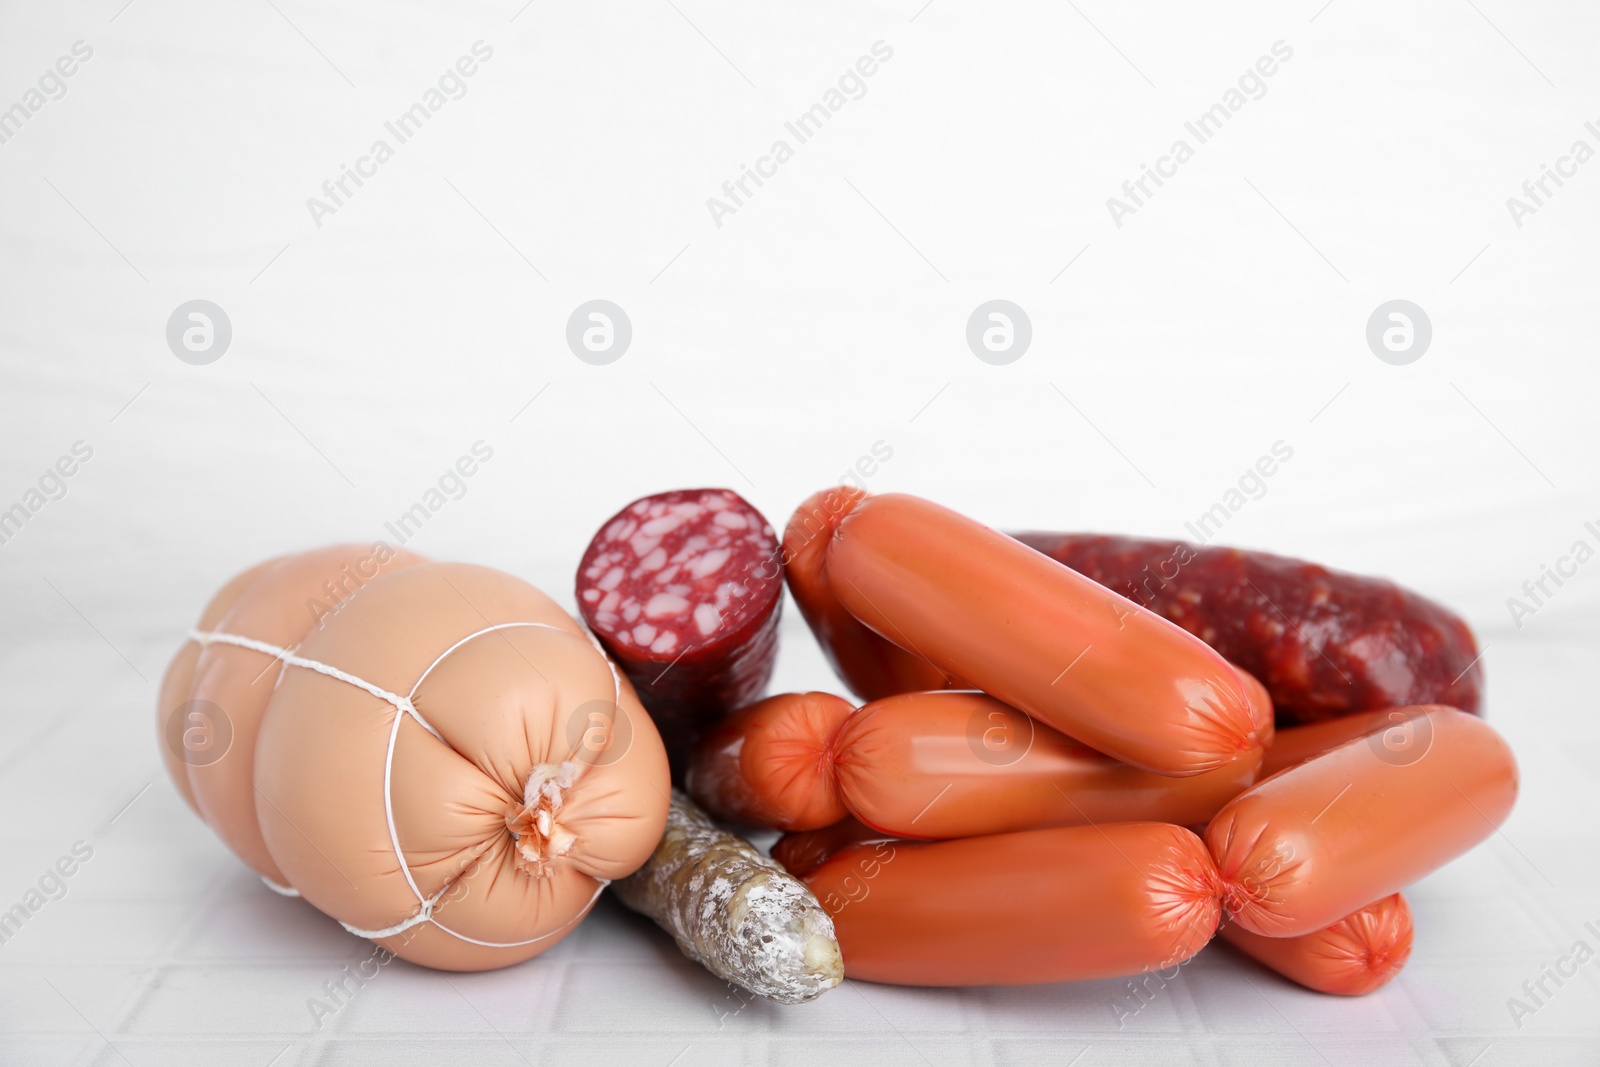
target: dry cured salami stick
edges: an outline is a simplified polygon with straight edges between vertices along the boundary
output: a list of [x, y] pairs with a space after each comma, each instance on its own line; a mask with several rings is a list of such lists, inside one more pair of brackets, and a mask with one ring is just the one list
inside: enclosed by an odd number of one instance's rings
[[613, 884], [612, 889], [628, 907], [649, 917], [674, 937], [683, 953], [718, 976], [756, 994], [783, 1003], [802, 1003], [816, 998], [842, 981], [843, 971], [832, 921], [806, 886], [745, 841], [718, 828], [683, 795], [674, 790], [665, 832], [654, 854], [635, 874]]

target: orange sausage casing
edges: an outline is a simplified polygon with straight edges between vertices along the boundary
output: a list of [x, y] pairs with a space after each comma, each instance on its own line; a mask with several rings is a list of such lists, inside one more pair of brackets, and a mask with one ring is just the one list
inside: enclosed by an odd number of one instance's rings
[[787, 832], [771, 845], [770, 856], [796, 877], [802, 879], [842, 849], [867, 843], [898, 842], [898, 837], [875, 830], [850, 816], [820, 829]]
[[839, 602], [832, 589], [826, 567], [827, 548], [840, 521], [868, 495], [861, 489], [838, 485], [811, 495], [794, 511], [783, 534], [782, 555], [786, 582], [800, 611], [816, 637], [827, 660], [852, 693], [868, 701], [903, 692], [948, 688], [956, 684], [930, 662], [877, 635], [849, 613]]
[[1205, 837], [1222, 877], [1225, 903], [1234, 920], [1248, 931], [1270, 937], [1294, 937], [1311, 933], [1421, 878], [1489, 836], [1507, 816], [1515, 800], [1519, 780], [1514, 759], [1504, 740], [1481, 719], [1447, 707], [1406, 708], [1407, 716], [1386, 730], [1350, 741], [1257, 783], [1223, 808], [1206, 827]]
[[861, 500], [840, 522], [828, 550], [826, 569], [838, 602], [871, 629], [1000, 700], [1122, 762], [1160, 774], [1182, 776], [1210, 771], [1258, 744], [1245, 689], [1229, 664], [1201, 641], [1158, 616], [1001, 533], [933, 503], [905, 494], [886, 494]]
[[1381, 730], [1387, 735], [1378, 742], [1399, 751], [1408, 744], [1405, 724], [1416, 707], [1443, 708], [1443, 705], [1419, 705], [1412, 708], [1392, 708], [1354, 714], [1300, 726], [1286, 727], [1277, 731], [1268, 748], [1260, 773], [1262, 779], [1303, 762], [1353, 739], [1370, 735]]
[[1214, 770], [1180, 779], [1156, 774], [1114, 760], [982, 693], [951, 691], [905, 694], [870, 703], [846, 720], [833, 744], [841, 799], [848, 811], [869, 826], [909, 838], [953, 838], [1042, 828], [1145, 820], [1186, 824], [1203, 822], [1255, 781], [1262, 751], [1254, 747]]
[[[1251, 748], [1217, 769], [1183, 779], [1159, 775], [1120, 763], [983, 694], [950, 690], [896, 695], [853, 710], [841, 698], [815, 693], [771, 697], [720, 721], [697, 746], [688, 773], [688, 790], [709, 810], [726, 821], [786, 830], [808, 830], [832, 824], [848, 813], [881, 832], [907, 838], [947, 838], [1096, 823], [1149, 820], [1188, 824], [1203, 823], [1256, 780], [1262, 749]], [[1259, 708], [1263, 729], [1270, 729], [1271, 709], [1263, 691]]]
[[841, 727], [856, 709], [845, 699], [830, 694], [815, 692], [772, 696], [731, 713], [710, 727], [694, 746], [684, 784], [691, 796], [716, 818], [738, 824], [784, 830], [807, 830], [828, 826], [847, 815], [839, 790], [831, 746]]
[[1126, 823], [1095, 827], [1070, 827], [929, 843], [882, 842], [847, 846], [802, 877], [833, 918], [847, 977], [892, 984], [932, 986], [1019, 984], [1109, 978], [1172, 966], [1192, 956], [1211, 939], [1220, 916], [1213, 866], [1199, 839], [1183, 828], [1161, 823]]
[[1368, 905], [1329, 926], [1298, 937], [1267, 937], [1244, 930], [1235, 923], [1223, 923], [1219, 937], [1242, 953], [1298, 983], [1319, 992], [1342, 995], [1361, 995], [1380, 988], [1401, 971], [1410, 954], [1413, 936], [1412, 914], [1403, 896], [1396, 892]]

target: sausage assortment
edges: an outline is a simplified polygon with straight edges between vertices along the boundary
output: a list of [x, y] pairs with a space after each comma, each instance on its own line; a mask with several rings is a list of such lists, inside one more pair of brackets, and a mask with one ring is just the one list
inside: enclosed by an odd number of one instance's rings
[[[200, 703], [232, 718], [235, 754], [211, 764], [165, 744], [163, 754], [181, 795], [258, 874], [399, 955], [439, 969], [482, 970], [535, 956], [571, 931], [604, 889], [672, 934], [683, 954], [734, 986], [779, 1003], [808, 1002], [847, 978], [912, 986], [1004, 985], [1111, 978], [1176, 968], [1214, 940], [1313, 991], [1360, 996], [1389, 982], [1410, 955], [1414, 926], [1402, 890], [1492, 835], [1515, 804], [1519, 773], [1508, 745], [1480, 716], [1482, 672], [1472, 632], [1450, 611], [1393, 584], [1262, 553], [1102, 535], [1025, 533], [1009, 536], [924, 498], [837, 487], [807, 497], [779, 536], [755, 507], [727, 488], [675, 490], [634, 500], [601, 525], [578, 564], [574, 593], [587, 633], [540, 592], [504, 574], [398, 553], [331, 621], [302, 617], [298, 605], [356, 549], [345, 545], [270, 561], [236, 577], [211, 602], [162, 683], [157, 727], [169, 739]], [[852, 699], [821, 691], [765, 695], [774, 669], [784, 586]], [[740, 828], [783, 832], [768, 855], [735, 833]], [[329, 878], [330, 855], [356, 878]]]
[[1183, 962], [1216, 934], [1240, 953], [1313, 990], [1354, 996], [1382, 986], [1405, 964], [1413, 938], [1410, 911], [1399, 891], [1487, 838], [1508, 815], [1519, 787], [1515, 762], [1503, 739], [1478, 717], [1482, 671], [1472, 633], [1449, 611], [1395, 585], [1266, 554], [1096, 535], [1021, 534], [1012, 539], [926, 500], [840, 489], [816, 494], [797, 509], [784, 539], [788, 584], [841, 681], [866, 704], [819, 692], [773, 696], [731, 714], [703, 737], [690, 762], [688, 788], [723, 821], [786, 831], [772, 851], [833, 913], [847, 977], [920, 985], [1057, 981], [1159, 970]]

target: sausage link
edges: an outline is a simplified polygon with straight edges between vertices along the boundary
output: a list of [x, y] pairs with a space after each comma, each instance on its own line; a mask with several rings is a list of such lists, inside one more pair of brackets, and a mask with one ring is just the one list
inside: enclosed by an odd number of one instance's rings
[[884, 833], [866, 825], [853, 817], [848, 816], [835, 823], [818, 829], [787, 832], [771, 845], [770, 855], [794, 876], [802, 879], [834, 855], [846, 848], [866, 843], [894, 842], [900, 840], [896, 835]]
[[1352, 740], [1256, 784], [1224, 807], [1209, 823], [1204, 836], [1222, 876], [1225, 904], [1236, 922], [1250, 932], [1270, 937], [1293, 937], [1310, 933], [1422, 878], [1492, 834], [1511, 810], [1518, 788], [1517, 764], [1504, 740], [1482, 720], [1451, 708], [1421, 706], [1384, 732]]
[[1226, 661], [1192, 635], [1013, 539], [929, 501], [902, 494], [887, 494], [860, 501], [839, 524], [828, 550], [826, 568], [838, 602], [872, 630], [1008, 704], [1114, 758], [1155, 773], [1184, 777], [1217, 768], [1258, 743], [1244, 686]]
[[1262, 752], [1252, 747], [1218, 768], [1180, 779], [1131, 767], [1086, 746], [981, 693], [952, 691], [904, 694], [865, 705], [845, 722], [831, 747], [843, 806], [868, 826], [906, 838], [941, 839], [1056, 827], [1145, 820], [1185, 824], [1202, 823], [1256, 780]]
[[629, 908], [649, 917], [674, 937], [685, 956], [702, 964], [715, 975], [759, 995], [781, 1003], [805, 1003], [838, 985], [844, 975], [831, 921], [807, 888], [749, 843], [722, 830], [674, 790], [665, 830], [658, 848], [637, 872], [612, 884], [611, 891]]
[[[1225, 765], [1195, 776], [1176, 778], [1133, 768], [1093, 750], [982, 693], [948, 690], [895, 695], [854, 710], [844, 699], [820, 692], [774, 696], [724, 718], [698, 742], [689, 766], [687, 788], [697, 801], [726, 822], [788, 831], [816, 829], [836, 822], [848, 813], [883, 832], [906, 838], [939, 839], [1093, 823], [1152, 820], [1188, 825], [1204, 822], [1257, 779], [1263, 749], [1250, 748]], [[1271, 705], [1257, 682], [1244, 676], [1260, 736], [1271, 738]]]
[[963, 687], [926, 660], [898, 646], [868, 629], [842, 606], [834, 594], [825, 564], [828, 546], [840, 521], [868, 495], [855, 487], [839, 486], [814, 493], [797, 508], [785, 528], [782, 545], [785, 577], [792, 596], [832, 667], [851, 692], [868, 701], [903, 692]]
[[847, 815], [839, 789], [833, 754], [834, 739], [855, 708], [841, 697], [815, 692], [776, 695], [734, 712], [711, 727], [694, 747], [684, 783], [689, 794], [716, 818], [733, 824], [784, 830], [810, 830], [833, 824]]
[[1183, 828], [1163, 823], [1125, 823], [1096, 827], [1070, 827], [930, 843], [883, 842], [844, 847], [803, 877], [833, 919], [847, 977], [891, 984], [934, 986], [1021, 984], [1109, 978], [1173, 966], [1193, 956], [1213, 936], [1219, 917], [1214, 868], [1199, 839]]
[[[1396, 731], [1392, 738], [1380, 739], [1393, 741], [1392, 747], [1399, 749], [1406, 745], [1405, 725], [1414, 708], [1386, 708], [1374, 712], [1358, 714], [1285, 728], [1277, 732], [1266, 754], [1260, 774], [1263, 779], [1288, 767], [1297, 765], [1355, 738], [1363, 737], [1394, 727]], [[1431, 708], [1443, 708], [1443, 705], [1422, 705]]]
[[1401, 894], [1395, 893], [1364, 907], [1329, 926], [1298, 937], [1265, 937], [1248, 931], [1233, 923], [1223, 923], [1218, 936], [1238, 951], [1303, 986], [1319, 992], [1348, 996], [1362, 995], [1380, 988], [1400, 972], [1410, 955], [1413, 937], [1413, 923], [1409, 906]]

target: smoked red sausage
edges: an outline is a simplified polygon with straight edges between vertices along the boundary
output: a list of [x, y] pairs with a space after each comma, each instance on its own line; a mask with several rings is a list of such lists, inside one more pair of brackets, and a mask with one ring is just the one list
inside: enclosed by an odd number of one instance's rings
[[[906, 693], [870, 703], [855, 711], [841, 698], [817, 693], [778, 695], [727, 716], [703, 736], [690, 763], [687, 788], [705, 808], [726, 821], [785, 830], [809, 830], [834, 823], [849, 813], [877, 830], [905, 838], [939, 839], [1093, 823], [1150, 820], [1185, 824], [1202, 823], [1256, 780], [1262, 752], [1253, 747], [1217, 769], [1183, 779], [1159, 775], [1120, 763], [983, 694], [969, 691]], [[1252, 678], [1261, 729], [1271, 731], [1271, 705]]]
[[588, 546], [577, 571], [576, 596], [583, 619], [628, 676], [665, 741], [675, 778], [681, 775], [690, 744], [705, 724], [759, 697], [770, 679], [775, 661], [782, 590], [779, 547], [771, 524], [751, 505], [732, 490], [712, 488], [665, 492], [633, 501], [606, 522]]
[[887, 494], [863, 499], [840, 522], [828, 550], [826, 569], [839, 603], [871, 629], [1008, 704], [1106, 754], [1142, 769], [1175, 776], [1204, 773], [1258, 744], [1244, 687], [1227, 661], [1192, 635], [1013, 539], [929, 501], [902, 494]]
[[1381, 733], [1355, 739], [1255, 784], [1223, 808], [1209, 823], [1204, 835], [1222, 877], [1225, 905], [1235, 921], [1248, 931], [1270, 937], [1293, 937], [1310, 933], [1420, 879], [1492, 834], [1511, 810], [1518, 788], [1517, 764], [1504, 740], [1481, 719], [1447, 707], [1408, 708], [1410, 715]]
[[1303, 561], [1261, 552], [1119, 536], [1030, 532], [1013, 535], [1024, 543], [1181, 626], [1263, 681], [1285, 726], [1389, 707], [1438, 703], [1474, 713], [1479, 711], [1482, 676], [1477, 645], [1465, 621], [1436, 603], [1385, 580], [1340, 572]]
[[1223, 923], [1218, 935], [1233, 948], [1298, 983], [1319, 992], [1342, 995], [1361, 995], [1379, 989], [1401, 971], [1410, 954], [1413, 936], [1412, 914], [1403, 896], [1397, 892], [1368, 905], [1329, 926], [1298, 937], [1265, 937], [1248, 931], [1233, 923]]
[[838, 485], [811, 495], [794, 511], [785, 530], [782, 545], [785, 578], [794, 600], [818, 641], [827, 660], [850, 691], [867, 701], [903, 692], [963, 687], [928, 661], [875, 634], [844, 609], [833, 592], [825, 564], [827, 548], [840, 521], [868, 495], [861, 489]]
[[1219, 918], [1214, 866], [1198, 838], [1182, 827], [1148, 822], [1050, 829], [929, 843], [887, 842], [860, 844], [841, 849], [802, 877], [832, 916], [847, 977], [891, 984], [934, 986], [1021, 984], [1107, 978], [1169, 967], [1188, 959], [1211, 939]]

